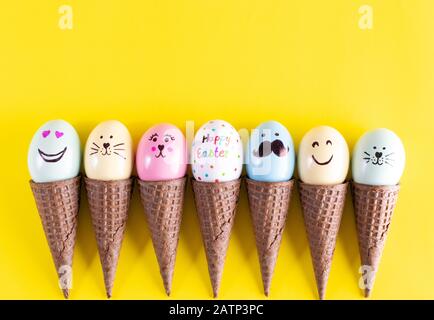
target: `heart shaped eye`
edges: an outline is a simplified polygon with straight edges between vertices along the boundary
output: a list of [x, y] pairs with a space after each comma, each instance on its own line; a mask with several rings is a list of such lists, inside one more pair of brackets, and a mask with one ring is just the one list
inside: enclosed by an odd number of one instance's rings
[[57, 131], [56, 130], [55, 134], [57, 138], [59, 138], [63, 136], [65, 134], [63, 132]]
[[46, 138], [48, 135], [49, 137], [49, 135], [51, 131], [49, 130], [45, 130], [47, 131], [43, 131], [42, 134], [43, 138]]

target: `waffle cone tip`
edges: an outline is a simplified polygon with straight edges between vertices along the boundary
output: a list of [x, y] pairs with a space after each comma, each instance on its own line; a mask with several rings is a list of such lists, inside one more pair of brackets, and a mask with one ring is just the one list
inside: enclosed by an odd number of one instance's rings
[[106, 285], [106, 293], [108, 299], [109, 297], [109, 300], [112, 296], [112, 285]]
[[169, 296], [171, 295], [171, 281], [169, 282], [170, 281], [166, 282], [165, 280], [164, 285], [165, 291], [168, 297]]
[[268, 298], [270, 289], [271, 284], [269, 280], [263, 280], [264, 293], [266, 297], [267, 296]]
[[65, 299], [69, 299], [69, 289], [62, 289], [63, 294]]
[[327, 283], [328, 277], [324, 277], [319, 281], [318, 281], [317, 285], [318, 291], [318, 295], [320, 300], [325, 300], [326, 290]]
[[371, 293], [371, 289], [367, 288], [365, 288], [364, 292], [364, 296], [365, 298], [369, 298]]

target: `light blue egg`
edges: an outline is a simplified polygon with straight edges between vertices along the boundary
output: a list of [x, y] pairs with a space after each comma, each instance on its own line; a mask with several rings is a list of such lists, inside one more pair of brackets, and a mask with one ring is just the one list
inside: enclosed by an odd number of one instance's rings
[[68, 122], [61, 120], [54, 120], [46, 123], [37, 130], [32, 139], [28, 153], [28, 167], [33, 181], [38, 183], [58, 181], [76, 177], [79, 173], [81, 156], [79, 136], [76, 131]]
[[387, 129], [382, 128], [373, 130], [366, 133], [359, 139], [354, 148], [352, 159], [352, 170], [353, 180], [358, 183], [370, 185], [394, 185], [398, 184], [402, 176], [405, 164], [405, 152], [404, 147], [399, 137], [393, 132]]
[[274, 121], [269, 121], [261, 124], [253, 131], [247, 145], [246, 160], [246, 167], [249, 178], [257, 181], [268, 182], [278, 182], [287, 181], [291, 179], [293, 175], [295, 163], [295, 153], [293, 141], [291, 136], [287, 129], [281, 123]]

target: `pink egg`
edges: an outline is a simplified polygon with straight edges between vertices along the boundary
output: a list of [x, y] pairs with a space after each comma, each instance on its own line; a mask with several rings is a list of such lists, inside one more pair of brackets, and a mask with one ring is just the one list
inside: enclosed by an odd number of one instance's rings
[[174, 125], [164, 123], [156, 125], [146, 131], [139, 143], [136, 156], [136, 161], [137, 171], [140, 179], [146, 181], [157, 181], [177, 179], [186, 175], [187, 165], [186, 141], [182, 132]]

